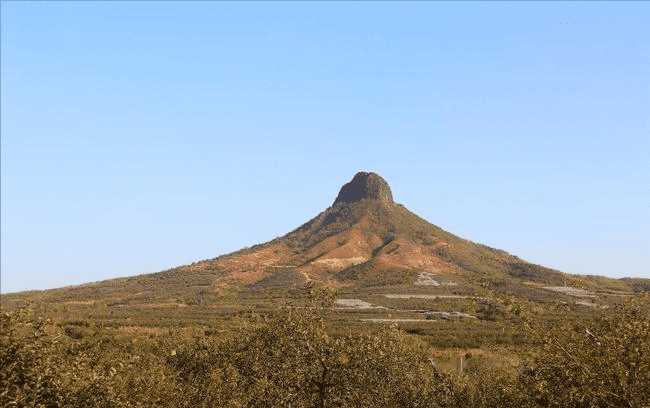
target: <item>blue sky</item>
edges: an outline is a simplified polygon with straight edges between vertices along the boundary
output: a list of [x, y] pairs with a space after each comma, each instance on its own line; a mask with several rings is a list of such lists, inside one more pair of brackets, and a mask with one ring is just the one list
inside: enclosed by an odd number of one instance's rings
[[56, 287], [161, 270], [209, 258], [284, 235], [332, 204], [340, 187], [360, 171], [376, 171], [390, 183], [395, 200], [427, 220], [463, 238], [505, 250], [528, 261], [575, 274], [650, 277], [650, 57], [650, 2], [206, 2], [1, 2], [1, 278], [2, 292]]

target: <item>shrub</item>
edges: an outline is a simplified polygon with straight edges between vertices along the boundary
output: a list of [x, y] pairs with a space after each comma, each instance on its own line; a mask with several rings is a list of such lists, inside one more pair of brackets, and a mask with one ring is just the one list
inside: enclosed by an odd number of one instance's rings
[[648, 311], [648, 296], [636, 296], [612, 310], [605, 311], [593, 324], [568, 324], [547, 328], [537, 322], [529, 311], [519, 303], [511, 299], [500, 301], [513, 313], [520, 318], [527, 332], [535, 339], [539, 350], [532, 360], [521, 368], [519, 382], [522, 390], [531, 406], [558, 407], [644, 407], [650, 405], [650, 315]]
[[43, 401], [48, 401], [54, 404], [62, 402], [62, 398], [57, 391], [58, 386], [57, 381], [60, 361], [56, 351], [59, 347], [60, 330], [55, 326], [51, 320], [36, 316], [33, 309], [34, 305], [30, 304], [25, 308], [9, 313], [3, 313], [0, 322], [0, 391], [0, 406], [36, 406]]

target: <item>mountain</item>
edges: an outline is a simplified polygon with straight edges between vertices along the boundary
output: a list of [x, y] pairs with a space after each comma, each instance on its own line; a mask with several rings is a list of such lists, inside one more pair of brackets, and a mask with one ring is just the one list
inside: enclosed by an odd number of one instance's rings
[[445, 231], [414, 214], [402, 205], [394, 202], [389, 184], [378, 173], [358, 172], [350, 182], [344, 185], [331, 206], [301, 226], [285, 235], [266, 243], [204, 262], [204, 267], [217, 266], [225, 271], [214, 279], [216, 284], [225, 287], [230, 285], [260, 288], [310, 281], [327, 286], [375, 286], [398, 285], [427, 281], [432, 285], [443, 283], [474, 286], [486, 280], [507, 282], [520, 285], [539, 286], [609, 287], [614, 290], [629, 290], [628, 286], [621, 281], [604, 278], [595, 283], [587, 277], [567, 274], [527, 262], [503, 251], [469, 241]]
[[[538, 310], [552, 310], [558, 304], [570, 305], [577, 318], [613, 304], [636, 292], [648, 291], [650, 279], [614, 279], [597, 276], [572, 275], [527, 262], [506, 252], [463, 239], [428, 222], [394, 201], [390, 186], [379, 174], [360, 171], [342, 188], [330, 207], [292, 231], [271, 241], [214, 258], [160, 272], [42, 291], [21, 292], [1, 295], [2, 310], [14, 309], [28, 301], [36, 302], [42, 312], [52, 315], [61, 322], [80, 322], [79, 316], [99, 322], [106, 327], [139, 327], [214, 326], [225, 330], [237, 325], [235, 316], [253, 310], [264, 313], [275, 310], [278, 301], [303, 300], [307, 289], [314, 285], [338, 290], [337, 313], [332, 324], [338, 327], [387, 320], [416, 325], [419, 334], [428, 336], [432, 345], [477, 345], [489, 332], [497, 341], [509, 342], [518, 335], [512, 328], [495, 323], [498, 308], [485, 297], [485, 287], [536, 303]], [[461, 317], [481, 322], [480, 333], [471, 338], [458, 335], [469, 328], [449, 323], [445, 331], [429, 324], [435, 318]]]

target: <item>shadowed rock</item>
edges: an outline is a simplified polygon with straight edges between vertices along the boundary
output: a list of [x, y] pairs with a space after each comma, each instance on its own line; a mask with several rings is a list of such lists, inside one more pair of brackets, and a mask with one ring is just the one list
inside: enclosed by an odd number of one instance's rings
[[340, 203], [347, 204], [357, 202], [363, 199], [372, 199], [391, 204], [393, 203], [392, 193], [389, 184], [380, 176], [376, 173], [372, 172], [358, 172], [351, 181], [342, 187], [333, 205]]

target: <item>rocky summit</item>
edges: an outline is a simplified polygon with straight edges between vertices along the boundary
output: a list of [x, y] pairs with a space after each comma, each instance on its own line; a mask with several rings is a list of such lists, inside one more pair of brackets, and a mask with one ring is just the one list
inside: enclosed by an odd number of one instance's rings
[[371, 199], [391, 204], [393, 201], [392, 193], [389, 184], [379, 174], [372, 172], [358, 172], [351, 181], [342, 187], [333, 205], [341, 203], [348, 204], [360, 201], [366, 199]]

